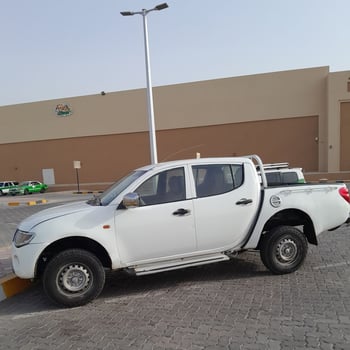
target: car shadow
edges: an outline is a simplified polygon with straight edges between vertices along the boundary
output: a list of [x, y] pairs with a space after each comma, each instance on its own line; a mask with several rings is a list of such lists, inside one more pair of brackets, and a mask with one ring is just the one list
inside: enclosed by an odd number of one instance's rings
[[[105, 286], [100, 296], [93, 302], [98, 303], [110, 302], [120, 299], [124, 304], [126, 299], [141, 297], [151, 294], [160, 294], [167, 290], [183, 289], [184, 291], [192, 289], [207, 283], [217, 282], [231, 280], [248, 279], [267, 276], [271, 274], [262, 264], [257, 253], [245, 253], [234, 259], [228, 261], [154, 274], [149, 275], [137, 276], [131, 275], [125, 272], [107, 272]], [[0, 305], [0, 317], [21, 318], [29, 317], [34, 314], [63, 311], [67, 309], [55, 305], [47, 298], [43, 291], [41, 283], [37, 281], [27, 290], [1, 302]], [[88, 305], [81, 307], [88, 307]]]
[[33, 282], [31, 286], [23, 291], [11, 297], [0, 302], [0, 318], [3, 316], [21, 316], [37, 312], [48, 311], [57, 309], [57, 307], [50, 302], [43, 292], [41, 282], [37, 281]]
[[238, 257], [228, 261], [170, 271], [154, 274], [139, 276], [130, 275], [124, 272], [112, 272], [107, 275], [105, 287], [99, 298], [105, 299], [140, 295], [144, 295], [148, 293], [159, 292], [166, 289], [187, 288], [195, 288], [196, 284], [202, 284], [232, 280], [248, 279], [267, 276], [272, 274], [263, 266], [260, 260], [259, 255], [255, 253], [251, 254], [245, 252], [244, 257]]

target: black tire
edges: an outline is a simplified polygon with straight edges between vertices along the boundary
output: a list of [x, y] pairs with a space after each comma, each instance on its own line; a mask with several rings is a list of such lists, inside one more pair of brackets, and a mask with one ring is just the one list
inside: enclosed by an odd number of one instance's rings
[[105, 272], [99, 259], [94, 255], [87, 251], [79, 249], [70, 249], [61, 252], [50, 260], [44, 271], [43, 278], [43, 288], [48, 297], [55, 303], [62, 306], [73, 307], [84, 305], [96, 298], [101, 292], [104, 286], [105, 280]]
[[24, 195], [26, 195], [30, 194], [29, 190], [27, 189], [24, 190]]
[[273, 229], [264, 236], [262, 242], [260, 250], [260, 256], [263, 263], [273, 274], [287, 274], [296, 271], [302, 264], [307, 254], [308, 244], [306, 237], [299, 229], [289, 226], [280, 226]]

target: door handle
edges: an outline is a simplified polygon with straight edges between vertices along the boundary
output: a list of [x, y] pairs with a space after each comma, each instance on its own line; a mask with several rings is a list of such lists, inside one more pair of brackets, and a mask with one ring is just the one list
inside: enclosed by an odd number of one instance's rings
[[190, 210], [185, 209], [181, 208], [179, 210], [178, 208], [175, 212], [171, 213], [176, 216], [183, 216], [190, 213]]
[[243, 198], [241, 199], [235, 203], [237, 204], [235, 205], [245, 205], [249, 204], [253, 202], [252, 199]]

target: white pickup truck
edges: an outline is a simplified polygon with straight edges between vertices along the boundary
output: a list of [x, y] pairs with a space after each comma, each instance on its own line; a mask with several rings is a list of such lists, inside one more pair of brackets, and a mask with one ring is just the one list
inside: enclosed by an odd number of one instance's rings
[[[317, 244], [317, 236], [324, 231], [334, 229], [349, 220], [349, 193], [345, 184], [299, 184], [268, 187], [261, 160], [256, 156], [232, 158], [213, 158], [176, 161], [147, 166], [136, 170], [116, 183], [99, 196], [95, 196], [86, 202], [78, 202], [44, 210], [21, 221], [15, 233], [12, 246], [12, 264], [17, 277], [28, 279], [40, 278], [43, 282], [44, 291], [55, 303], [69, 307], [85, 304], [97, 297], [104, 287], [106, 270], [124, 269], [137, 275], [147, 274], [228, 260], [245, 250], [260, 251], [262, 262], [272, 273], [281, 274], [293, 272], [301, 266], [307, 253], [308, 243]], [[256, 169], [256, 163], [260, 166], [261, 172], [259, 177]]]

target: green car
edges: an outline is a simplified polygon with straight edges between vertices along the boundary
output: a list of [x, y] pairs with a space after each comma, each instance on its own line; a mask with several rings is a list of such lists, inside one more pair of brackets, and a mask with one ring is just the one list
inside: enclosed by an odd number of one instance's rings
[[28, 195], [26, 194], [39, 193], [43, 193], [47, 190], [48, 186], [38, 181], [22, 181], [17, 187], [17, 188], [10, 190], [11, 195], [21, 194]]

